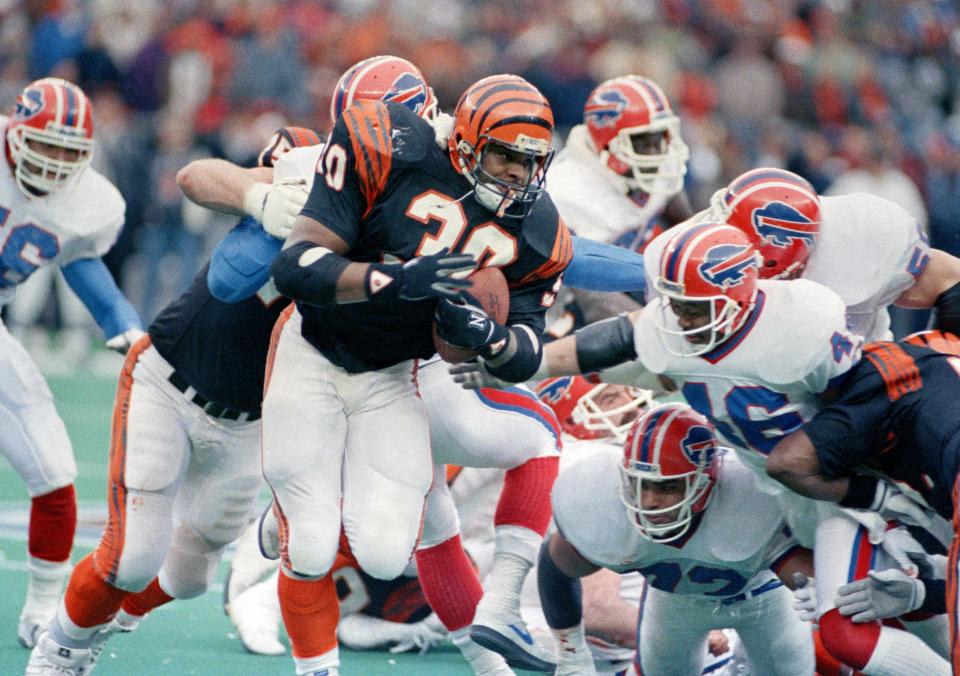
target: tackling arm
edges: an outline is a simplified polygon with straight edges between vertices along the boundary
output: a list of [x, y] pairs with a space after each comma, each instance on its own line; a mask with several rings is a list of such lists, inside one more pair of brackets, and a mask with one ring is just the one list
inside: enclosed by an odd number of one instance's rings
[[179, 187], [187, 198], [204, 207], [223, 213], [242, 215], [250, 213], [245, 209], [245, 195], [259, 184], [268, 190], [272, 180], [273, 168], [261, 167], [247, 169], [222, 159], [203, 159], [193, 161], [178, 172], [176, 179]]
[[769, 475], [795, 492], [811, 499], [833, 502], [839, 502], [847, 495], [851, 481], [849, 477], [830, 478], [824, 475], [814, 445], [803, 430], [797, 430], [784, 438], [775, 446], [766, 463], [766, 470]]
[[936, 328], [956, 334], [960, 331], [960, 259], [934, 248], [930, 253], [930, 259], [926, 267], [913, 286], [902, 294], [895, 302], [899, 306], [913, 308], [926, 308], [935, 307], [937, 311]]
[[106, 266], [100, 258], [88, 258], [75, 261], [62, 268], [63, 275], [70, 286], [87, 308], [108, 339], [107, 346], [124, 353], [143, 333], [143, 325], [136, 311], [120, 290]]

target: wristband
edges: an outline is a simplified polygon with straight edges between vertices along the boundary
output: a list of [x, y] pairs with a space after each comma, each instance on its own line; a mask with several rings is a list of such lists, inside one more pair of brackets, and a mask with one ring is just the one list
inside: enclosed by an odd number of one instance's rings
[[862, 475], [854, 475], [849, 478], [848, 489], [846, 495], [840, 500], [839, 505], [843, 507], [861, 509], [868, 509], [875, 508], [874, 503], [877, 496], [877, 490], [879, 483], [878, 478]]

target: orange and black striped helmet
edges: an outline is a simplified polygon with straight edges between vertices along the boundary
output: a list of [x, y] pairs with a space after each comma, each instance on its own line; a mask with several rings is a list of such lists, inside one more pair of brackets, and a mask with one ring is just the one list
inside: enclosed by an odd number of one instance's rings
[[960, 356], [960, 338], [951, 333], [939, 330], [930, 330], [915, 333], [905, 338], [904, 342], [922, 347], [926, 347], [943, 353]]
[[[545, 174], [553, 155], [551, 147], [554, 125], [550, 104], [537, 88], [519, 76], [503, 74], [486, 77], [470, 86], [461, 97], [454, 112], [454, 127], [448, 142], [450, 156], [455, 168], [470, 180], [474, 188], [474, 194], [480, 203], [501, 215], [522, 218], [543, 191]], [[527, 173], [521, 182], [506, 181], [489, 174], [483, 167], [484, 154], [492, 145], [511, 151], [512, 158], [521, 155]]]
[[274, 133], [258, 157], [258, 167], [273, 167], [278, 158], [293, 148], [317, 145], [325, 141], [322, 137], [312, 130], [303, 127], [287, 126], [279, 129]]

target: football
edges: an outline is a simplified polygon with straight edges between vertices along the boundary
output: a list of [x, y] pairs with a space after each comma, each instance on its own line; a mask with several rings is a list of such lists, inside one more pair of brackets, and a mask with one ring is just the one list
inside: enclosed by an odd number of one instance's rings
[[[509, 291], [507, 282], [505, 277], [499, 268], [482, 268], [472, 273], [468, 278], [474, 285], [468, 290], [479, 302], [488, 315], [500, 324], [505, 322], [509, 312]], [[433, 341], [435, 349], [444, 361], [455, 364], [468, 360], [476, 356], [475, 351], [454, 346], [446, 342], [438, 335], [436, 321], [433, 325]]]

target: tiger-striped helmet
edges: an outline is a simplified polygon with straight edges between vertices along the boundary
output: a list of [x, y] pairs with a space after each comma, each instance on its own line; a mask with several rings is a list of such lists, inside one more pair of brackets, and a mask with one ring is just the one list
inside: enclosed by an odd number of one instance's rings
[[[480, 80], [468, 88], [459, 100], [454, 113], [454, 127], [448, 142], [449, 151], [454, 167], [470, 181], [476, 198], [482, 205], [502, 216], [523, 218], [544, 189], [546, 171], [553, 156], [551, 145], [554, 127], [553, 115], [549, 102], [533, 85], [517, 75], [495, 75]], [[509, 181], [494, 176], [484, 169], [484, 158], [490, 151], [499, 153], [509, 161], [520, 162], [524, 175], [519, 181]]]

